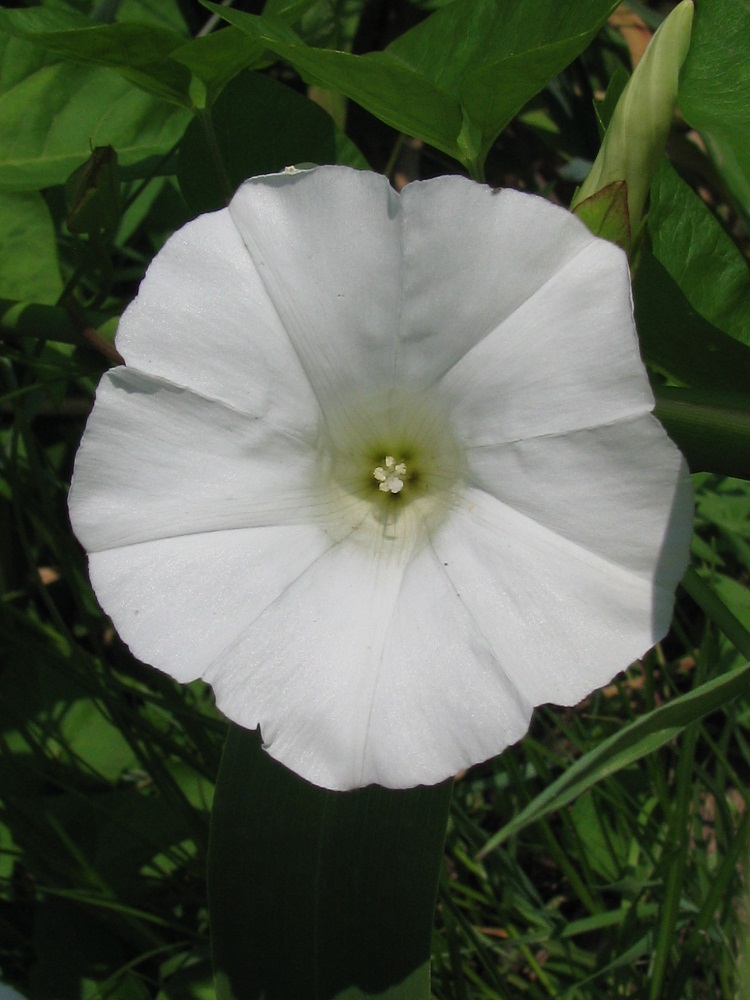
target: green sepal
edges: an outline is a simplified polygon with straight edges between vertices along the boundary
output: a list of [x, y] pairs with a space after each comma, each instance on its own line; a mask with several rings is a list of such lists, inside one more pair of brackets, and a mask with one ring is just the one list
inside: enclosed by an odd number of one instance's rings
[[608, 185], [575, 206], [573, 213], [584, 222], [594, 235], [608, 240], [618, 245], [630, 256], [632, 245], [627, 196], [627, 184], [623, 179]]

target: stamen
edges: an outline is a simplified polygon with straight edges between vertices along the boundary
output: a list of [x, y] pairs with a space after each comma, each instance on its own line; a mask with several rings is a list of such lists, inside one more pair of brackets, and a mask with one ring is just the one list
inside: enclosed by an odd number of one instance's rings
[[384, 460], [384, 465], [375, 468], [373, 475], [375, 479], [379, 482], [379, 489], [384, 492], [389, 492], [393, 494], [399, 493], [404, 487], [404, 477], [407, 471], [405, 463], [401, 462], [397, 462], [394, 456], [386, 456]]

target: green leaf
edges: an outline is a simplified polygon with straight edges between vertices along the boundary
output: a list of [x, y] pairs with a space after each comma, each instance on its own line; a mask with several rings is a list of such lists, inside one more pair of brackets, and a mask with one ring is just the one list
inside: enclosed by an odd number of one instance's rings
[[118, 21], [135, 21], [146, 24], [155, 24], [178, 32], [186, 36], [189, 34], [187, 25], [180, 10], [181, 4], [180, 0], [117, 0], [116, 10]]
[[[351, 51], [367, 0], [323, 0], [314, 0], [307, 4], [308, 8], [298, 19], [297, 31], [307, 44], [318, 47], [332, 48], [344, 51]], [[273, 14], [272, 3], [267, 3], [263, 11], [264, 17]], [[287, 23], [294, 24], [293, 20], [287, 18]]]
[[[719, 588], [710, 587], [696, 571], [689, 567], [682, 582], [683, 588], [736, 649], [740, 653], [746, 658], [750, 658], [750, 632], [728, 606], [719, 594]], [[724, 677], [730, 677], [728, 672]], [[738, 670], [744, 669], [738, 666]]]
[[50, 57], [26, 41], [0, 35], [0, 62], [4, 87], [0, 95], [0, 190], [31, 190], [64, 183], [70, 174], [90, 157], [92, 147], [111, 145], [117, 150], [120, 166], [129, 166], [147, 158], [166, 154], [180, 138], [190, 117], [189, 112], [143, 93], [111, 69], [64, 63], [49, 63]]
[[750, 271], [747, 262], [705, 204], [679, 176], [667, 161], [663, 159], [652, 185], [648, 226], [654, 254], [680, 288], [694, 309], [714, 326], [750, 347]]
[[472, 0], [446, 6], [394, 41], [388, 50], [459, 101], [464, 117], [480, 135], [478, 157], [481, 163], [495, 138], [530, 99], [586, 47], [616, 4], [608, 0], [584, 0], [573, 5], [555, 3], [548, 0], [525, 0], [511, 4], [495, 0]]
[[644, 358], [652, 367], [683, 383], [694, 388], [746, 392], [750, 379], [750, 275], [746, 262], [702, 200], [692, 192], [665, 160], [659, 167], [652, 186], [647, 232], [634, 280], [636, 317]]
[[587, 861], [593, 871], [605, 881], [614, 882], [621, 875], [616, 862], [617, 853], [615, 849], [616, 833], [613, 827], [613, 818], [600, 810], [593, 796], [589, 794], [579, 797], [570, 811], [570, 819], [574, 826]]
[[385, 52], [373, 52], [358, 56], [345, 52], [308, 47], [292, 30], [271, 18], [251, 16], [201, 0], [204, 4], [294, 66], [310, 83], [342, 92], [395, 129], [420, 138], [461, 161], [477, 174], [493, 139], [535, 93], [584, 49], [615, 4], [610, 0], [588, 0], [572, 6], [528, 0], [512, 5], [495, 0], [466, 0], [443, 7], [392, 43]]
[[[31, 340], [50, 341], [68, 344], [79, 345], [83, 342], [81, 333], [74, 324], [68, 312], [63, 308], [26, 301], [20, 301], [2, 298], [0, 302], [0, 330], [4, 337], [20, 340], [27, 338]], [[103, 324], [107, 317], [102, 314], [93, 313], [88, 316], [93, 325]], [[0, 198], [8, 196], [0, 194]]]
[[128, 769], [137, 766], [133, 751], [118, 728], [103, 715], [100, 707], [91, 698], [80, 698], [67, 704], [59, 703], [56, 707], [55, 727], [56, 735], [50, 742], [50, 751], [61, 755], [69, 753], [75, 755], [80, 762], [91, 768], [92, 773], [98, 774], [109, 780], [117, 780]]
[[643, 358], [654, 369], [683, 384], [697, 388], [744, 392], [750, 384], [750, 349], [715, 327], [696, 311], [662, 264], [653, 256], [648, 235], [641, 247], [634, 277], [634, 296], [636, 321]]
[[197, 107], [203, 107], [212, 105], [228, 82], [242, 70], [260, 66], [264, 61], [265, 47], [237, 29], [230, 26], [205, 36], [199, 36], [171, 53], [172, 59], [186, 66], [203, 85], [206, 93], [201, 101], [194, 88], [190, 94]]
[[159, 979], [164, 982], [164, 986], [154, 1000], [216, 1000], [212, 972], [208, 955], [204, 958], [196, 957], [194, 950], [193, 953], [177, 953], [161, 966]]
[[48, 305], [54, 304], [62, 291], [62, 283], [57, 256], [55, 233], [49, 211], [41, 195], [36, 192], [0, 192], [0, 298], [26, 300]]
[[[271, 16], [287, 24], [292, 24], [305, 15], [308, 10], [319, 3], [319, 0], [266, 0], [263, 9], [264, 15]], [[331, 0], [323, 0], [327, 7]], [[334, 4], [338, 1], [333, 0]]]
[[748, 43], [750, 36], [750, 4], [745, 0], [701, 0], [696, 5], [692, 44], [684, 68], [680, 89], [680, 106], [688, 123], [703, 133], [716, 162], [735, 196], [743, 206], [746, 216], [750, 218], [750, 144], [747, 139], [750, 126], [750, 76], [747, 63]]
[[216, 787], [209, 854], [209, 901], [217, 1000], [362, 1000], [366, 997], [393, 1000], [429, 1000], [429, 963], [432, 920], [452, 783], [395, 791], [373, 786], [351, 792], [330, 792], [311, 785], [276, 763], [261, 749], [258, 734], [231, 726]]
[[340, 91], [364, 107], [392, 127], [421, 138], [450, 155], [458, 155], [457, 137], [463, 125], [458, 101], [388, 52], [374, 52], [359, 56], [332, 50], [310, 48], [290, 29], [280, 23], [207, 3], [203, 3], [295, 67], [309, 83]]
[[[0, 618], [5, 633], [4, 693], [0, 714], [0, 732], [5, 740], [15, 731], [24, 732], [26, 726], [36, 727], [43, 736], [40, 740], [50, 758], [62, 761], [72, 757], [90, 773], [110, 779], [116, 779], [128, 768], [136, 766], [133, 751], [122, 732], [110, 721], [86, 689], [71, 678], [69, 665], [70, 651], [53, 648], [43, 635], [25, 625], [23, 620], [6, 612]], [[29, 749], [24, 737], [20, 744], [26, 753]]]
[[492, 71], [500, 61], [534, 51], [541, 55], [547, 46], [586, 35], [593, 35], [616, 5], [612, 0], [582, 0], [574, 6], [546, 0], [523, 0], [511, 5], [498, 0], [468, 0], [447, 5], [395, 40], [389, 47], [390, 51], [449, 92], [459, 93], [469, 73]]
[[676, 698], [628, 725], [571, 765], [566, 771], [531, 802], [509, 823], [488, 840], [478, 856], [483, 857], [526, 827], [560, 809], [602, 780], [663, 746], [678, 735], [690, 724], [747, 692], [750, 675], [750, 662], [710, 681], [694, 690]]
[[61, 59], [68, 59], [78, 63], [111, 67], [147, 92], [182, 105], [189, 106], [190, 75], [186, 67], [169, 59], [171, 52], [183, 46], [186, 40], [179, 33], [156, 25], [125, 22], [104, 25], [94, 24], [85, 18], [71, 16], [56, 9], [38, 7], [24, 10], [0, 10], [0, 29], [9, 34], [25, 39]]
[[10, 35], [21, 37], [38, 32], [60, 32], [71, 31], [92, 26], [93, 22], [83, 15], [68, 7], [35, 6], [30, 8], [12, 9], [0, 9], [0, 29]]
[[522, 109], [524, 105], [583, 51], [592, 39], [598, 28], [598, 23], [595, 28], [587, 32], [570, 36], [515, 54], [510, 55], [468, 73], [460, 89], [460, 95], [465, 117], [481, 135], [478, 159], [482, 164], [492, 144], [499, 134]]
[[224, 207], [240, 184], [250, 176], [276, 172], [290, 165], [308, 162], [323, 164], [341, 162], [344, 151], [348, 150], [347, 162], [363, 167], [368, 166], [356, 149], [336, 128], [330, 116], [315, 104], [272, 78], [253, 73], [242, 73], [228, 85], [206, 118], [198, 118], [188, 127], [180, 149], [178, 177], [183, 194], [192, 211], [197, 214]]
[[[188, 67], [194, 75], [191, 96], [195, 105], [200, 108], [211, 107], [228, 82], [244, 69], [261, 69], [273, 62], [263, 44], [237, 28], [227, 25], [220, 30], [196, 37], [170, 54], [172, 59]], [[282, 23], [291, 24], [314, 4], [317, 0], [267, 0], [264, 9], [265, 14], [271, 14]], [[201, 85], [204, 93], [199, 93]]]

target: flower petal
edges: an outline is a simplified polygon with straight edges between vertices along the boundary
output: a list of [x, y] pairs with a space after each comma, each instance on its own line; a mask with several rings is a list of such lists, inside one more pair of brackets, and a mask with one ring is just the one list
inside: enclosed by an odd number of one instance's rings
[[137, 296], [121, 318], [115, 342], [128, 366], [190, 388], [206, 396], [229, 403], [242, 412], [270, 418], [293, 428], [315, 426], [318, 411], [314, 396], [290, 342], [229, 213], [225, 210], [196, 218], [172, 236], [151, 263]]
[[[667, 551], [663, 578], [658, 547], [653, 551], [654, 577], [619, 566], [484, 493], [470, 489], [465, 505], [459, 507], [432, 540], [451, 580], [506, 673], [524, 697], [534, 705], [550, 702], [571, 706], [650, 648], [667, 630], [672, 610], [675, 562], [684, 560], [686, 551]], [[674, 496], [666, 495], [663, 510], [653, 500], [648, 506], [664, 520]], [[678, 521], [686, 511], [676, 511]]]
[[400, 215], [398, 197], [384, 176], [334, 167], [254, 178], [241, 185], [229, 209], [322, 407], [376, 391], [392, 382], [401, 296]]
[[[656, 574], [660, 584], [670, 590], [676, 586], [685, 570], [692, 527], [692, 487], [683, 458], [652, 414], [645, 414], [616, 424], [500, 445], [471, 448], [467, 451], [470, 483], [552, 532], [616, 565], [649, 578]], [[667, 629], [669, 616], [659, 625], [664, 628], [654, 641]]]
[[389, 788], [437, 782], [475, 761], [489, 757], [524, 735], [532, 709], [497, 666], [494, 654], [456, 594], [428, 546], [414, 558], [397, 542], [382, 538], [380, 552], [375, 556], [352, 537], [326, 552], [270, 605], [204, 675], [214, 686], [219, 706], [231, 706], [231, 717], [248, 728], [258, 724], [270, 754], [312, 782], [335, 790], [377, 782]]
[[333, 543], [324, 531], [308, 526], [285, 526], [216, 531], [157, 540], [92, 553], [89, 558], [90, 576], [98, 599], [111, 614], [118, 633], [136, 657], [156, 665], [179, 681], [188, 682], [202, 676], [205, 670], [251, 623]]
[[370, 718], [371, 742], [369, 780], [400, 788], [414, 781], [432, 784], [470, 765], [496, 755], [526, 734], [533, 707], [514, 678], [508, 674], [467, 603], [456, 589], [436, 551], [430, 545], [419, 552], [407, 569], [391, 629]]
[[73, 526], [79, 539], [89, 552], [197, 532], [262, 525], [277, 525], [319, 520], [326, 503], [316, 492], [318, 454], [310, 443], [223, 404], [133, 370], [120, 368], [107, 373], [100, 384], [95, 404], [77, 458], [69, 505]]
[[379, 552], [357, 542], [356, 535], [329, 549], [279, 596], [203, 674], [216, 692], [217, 704], [230, 710], [232, 719], [249, 728], [260, 725], [265, 745], [273, 756], [309, 780], [326, 788], [345, 789], [370, 783], [368, 721], [388, 633], [410, 552], [396, 541]]
[[438, 389], [452, 413], [457, 438], [474, 446], [519, 440], [613, 422], [651, 411], [655, 402], [641, 361], [629, 301], [629, 280], [626, 258], [618, 248], [600, 241], [584, 248], [529, 299], [456, 363], [439, 382]]
[[[600, 280], [590, 296], [586, 282], [582, 288], [575, 277], [590, 268], [576, 264], [577, 257], [593, 245], [619, 260], [617, 286], [621, 293], [623, 279], [627, 283], [627, 265], [621, 252], [595, 239], [582, 223], [566, 211], [541, 199], [511, 190], [495, 191], [456, 176], [409, 184], [400, 194], [404, 221], [404, 301], [398, 369], [417, 387], [433, 383], [562, 272], [577, 285], [575, 295], [587, 300], [601, 290]], [[622, 298], [607, 288], [605, 297], [616, 300], [622, 313]], [[632, 341], [632, 323], [626, 317], [626, 333]], [[503, 376], [493, 365], [490, 377]], [[544, 360], [533, 355], [533, 365]]]

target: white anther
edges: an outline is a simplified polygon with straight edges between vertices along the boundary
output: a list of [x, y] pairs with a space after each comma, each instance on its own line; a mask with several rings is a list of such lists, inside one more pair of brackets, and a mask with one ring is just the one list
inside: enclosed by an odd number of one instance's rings
[[373, 473], [374, 478], [379, 482], [379, 489], [384, 492], [389, 492], [393, 494], [399, 493], [404, 488], [404, 480], [403, 478], [406, 474], [406, 465], [402, 462], [397, 462], [394, 456], [385, 456], [384, 465], [376, 468]]

